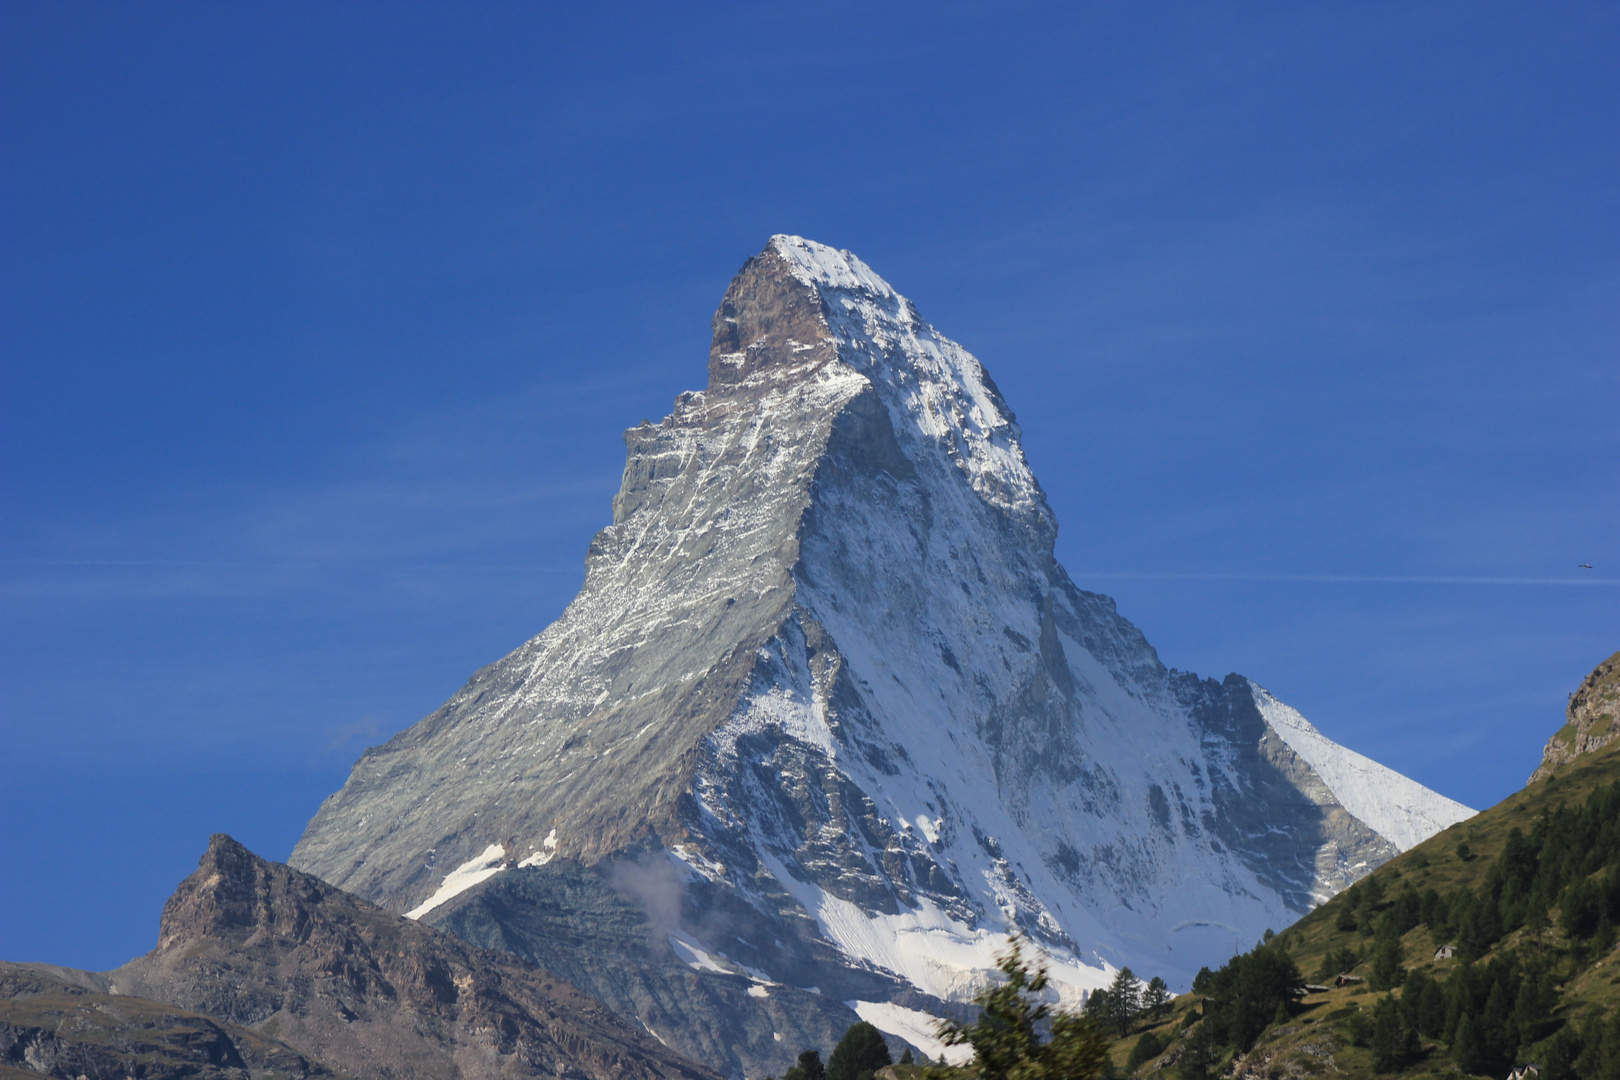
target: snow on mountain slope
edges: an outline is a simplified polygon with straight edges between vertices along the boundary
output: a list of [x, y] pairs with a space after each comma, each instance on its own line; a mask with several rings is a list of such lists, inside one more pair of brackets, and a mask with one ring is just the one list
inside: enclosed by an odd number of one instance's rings
[[1255, 703], [1268, 725], [1322, 777], [1347, 810], [1404, 852], [1446, 827], [1472, 816], [1476, 812], [1356, 752], [1327, 739], [1297, 711], [1276, 699], [1267, 690], [1251, 682]]
[[[438, 712], [366, 755], [310, 824], [291, 861], [397, 910], [486, 931], [506, 948], [519, 875], [560, 875], [581, 864], [673, 875], [644, 906], [669, 939], [764, 981], [823, 990], [891, 1018], [966, 1000], [985, 980], [1008, 928], [1023, 928], [1051, 955], [1055, 988], [1072, 1002], [1126, 964], [1184, 987], [1195, 971], [1294, 917], [1468, 810], [1325, 739], [1301, 717], [1238, 675], [1217, 682], [1169, 669], [1109, 598], [1077, 589], [1052, 556], [1057, 523], [1021, 451], [1019, 426], [983, 367], [853, 255], [794, 237], [777, 237], [736, 276], [714, 318], [707, 390], [680, 395], [669, 418], [627, 431], [627, 463], [612, 522], [592, 541], [582, 592], [551, 628], [476, 676]], [[770, 993], [739, 996], [743, 1008], [775, 1006]]]

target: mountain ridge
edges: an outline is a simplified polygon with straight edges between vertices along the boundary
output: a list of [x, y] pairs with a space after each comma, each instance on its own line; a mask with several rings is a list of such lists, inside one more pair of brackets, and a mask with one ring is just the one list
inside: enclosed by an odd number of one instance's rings
[[501, 952], [479, 949], [454, 936], [388, 912], [319, 879], [259, 857], [225, 834], [216, 834], [191, 873], [164, 904], [155, 949], [110, 972], [96, 973], [38, 965], [0, 965], [0, 1027], [11, 1032], [10, 1055], [46, 1072], [75, 1062], [130, 1063], [136, 1076], [172, 1067], [174, 1077], [362, 1077], [383, 1080], [455, 1075], [467, 1080], [567, 1077], [580, 1080], [715, 1080], [717, 1074], [677, 1055], [556, 975]]
[[474, 949], [458, 939], [380, 909], [295, 869], [263, 860], [223, 833], [215, 835], [193, 875], [182, 882], [163, 909], [157, 947], [105, 976], [109, 991], [163, 1000], [241, 1024], [275, 1028], [280, 1036], [353, 1073], [382, 1077], [415, 1075], [434, 1056], [469, 1079], [508, 1073], [701, 1080], [708, 1075], [618, 1019], [600, 1004], [553, 976], [502, 954]]

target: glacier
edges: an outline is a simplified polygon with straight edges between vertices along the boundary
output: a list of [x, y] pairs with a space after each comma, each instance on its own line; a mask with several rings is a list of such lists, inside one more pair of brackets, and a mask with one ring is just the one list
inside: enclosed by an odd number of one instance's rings
[[[669, 417], [627, 431], [627, 463], [610, 524], [591, 541], [582, 591], [550, 628], [475, 676], [438, 711], [363, 757], [310, 823], [290, 862], [379, 903], [562, 965], [570, 960], [516, 928], [520, 875], [562, 875], [593, 866], [661, 928], [668, 956], [701, 957], [706, 977], [740, 979], [742, 1010], [829, 995], [898, 1036], [918, 1033], [916, 1015], [948, 1014], [984, 985], [1011, 929], [1025, 931], [1047, 955], [1058, 997], [1074, 1005], [1124, 965], [1185, 988], [1196, 971], [1295, 918], [1398, 853], [1473, 811], [1327, 739], [1299, 714], [1238, 674], [1216, 681], [1169, 668], [1108, 597], [1077, 588], [1052, 555], [1058, 524], [1022, 452], [1019, 426], [985, 368], [851, 253], [780, 235], [739, 271], [714, 318], [707, 389], [679, 396]], [[785, 1053], [779, 1011], [731, 1058], [740, 1074], [755, 1075]], [[599, 991], [650, 1025], [645, 996], [604, 984]], [[657, 1035], [690, 1052], [664, 1018]]]

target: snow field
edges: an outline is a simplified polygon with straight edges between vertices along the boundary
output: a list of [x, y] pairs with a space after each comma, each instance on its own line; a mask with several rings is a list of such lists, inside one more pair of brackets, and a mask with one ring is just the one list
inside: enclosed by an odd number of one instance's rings
[[1477, 811], [1442, 795], [1358, 753], [1327, 739], [1302, 715], [1251, 681], [1250, 686], [1257, 707], [1270, 727], [1320, 775], [1346, 810], [1404, 852], [1453, 824], [1473, 816]]
[[503, 869], [506, 856], [504, 846], [492, 843], [480, 855], [462, 864], [445, 877], [439, 888], [424, 902], [406, 913], [405, 918], [419, 919], [430, 911], [477, 884], [492, 877]]
[[937, 1019], [930, 1014], [885, 1002], [869, 1002], [856, 1000], [845, 1003], [864, 1020], [886, 1033], [904, 1039], [936, 1061], [942, 1055], [953, 1065], [966, 1064], [974, 1055], [970, 1046], [949, 1046], [939, 1040], [936, 1027]]

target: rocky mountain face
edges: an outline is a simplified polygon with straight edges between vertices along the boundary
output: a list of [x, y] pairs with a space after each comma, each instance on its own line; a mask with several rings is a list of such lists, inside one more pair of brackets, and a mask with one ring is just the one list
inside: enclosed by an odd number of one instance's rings
[[[830, 1049], [858, 1018], [845, 1000], [903, 998], [906, 985], [879, 972], [851, 968], [807, 926], [791, 936], [722, 889], [684, 888], [667, 860], [645, 852], [643, 860], [586, 867], [570, 859], [504, 873], [434, 909], [421, 920], [482, 946], [512, 953], [563, 977], [625, 1017], [635, 1017], [650, 1032], [683, 1055], [727, 1072], [779, 1075], [803, 1048]], [[749, 961], [772, 961], [773, 978]], [[712, 941], [725, 943], [726, 956], [713, 951]]]
[[[57, 972], [90, 996], [75, 1002], [76, 1015], [133, 1015], [119, 1030], [150, 1028], [137, 1013], [159, 1008], [158, 1032], [188, 1025], [197, 1033], [184, 1042], [220, 1075], [352, 1076], [383, 1080], [441, 1076], [465, 1078], [573, 1077], [577, 1080], [711, 1080], [717, 1075], [679, 1057], [558, 977], [503, 953], [486, 951], [353, 897], [312, 876], [262, 860], [225, 835], [216, 835], [195, 872], [164, 906], [157, 948], [119, 969], [102, 974]], [[46, 995], [20, 995], [34, 1012], [69, 1012]], [[15, 1002], [2, 1013], [16, 1027]]]
[[1566, 714], [1566, 723], [1547, 743], [1541, 765], [1530, 775], [1529, 782], [1533, 783], [1546, 778], [1565, 765], [1606, 745], [1620, 735], [1620, 651], [1597, 665], [1570, 698]]
[[[1019, 426], [985, 369], [854, 256], [795, 237], [776, 237], [740, 270], [714, 317], [707, 390], [680, 395], [669, 417], [627, 431], [628, 460], [610, 524], [590, 543], [584, 587], [555, 624], [474, 678], [437, 712], [363, 757], [310, 823], [290, 862], [379, 904], [565, 971], [675, 1048], [751, 1076], [782, 1069], [812, 1029], [860, 1016], [933, 1052], [928, 1018], [957, 1008], [982, 984], [1008, 929], [1023, 928], [1050, 954], [1057, 991], [1073, 1003], [1124, 964], [1179, 985], [1271, 926], [1282, 927], [1377, 865], [1472, 811], [1326, 739], [1300, 715], [1240, 675], [1217, 682], [1170, 669], [1108, 597], [1078, 589], [1052, 555], [1057, 523], [1021, 451]], [[711, 990], [666, 1003], [689, 977]]]

